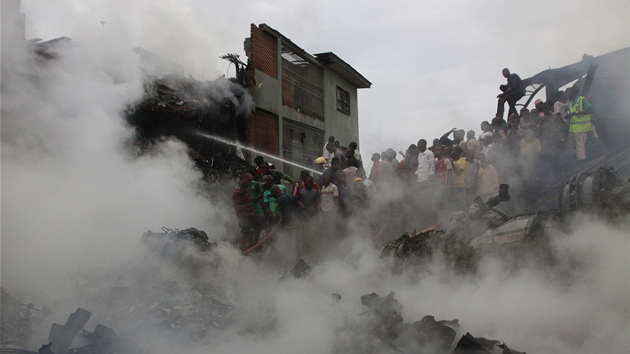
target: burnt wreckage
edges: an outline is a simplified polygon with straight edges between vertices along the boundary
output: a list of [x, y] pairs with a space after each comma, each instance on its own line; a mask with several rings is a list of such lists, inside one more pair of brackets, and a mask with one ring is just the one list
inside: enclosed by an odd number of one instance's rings
[[145, 82], [143, 98], [128, 107], [125, 114], [128, 123], [136, 130], [136, 144], [139, 154], [147, 153], [155, 143], [164, 139], [175, 138], [185, 143], [189, 148], [189, 155], [207, 179], [217, 179], [225, 175], [235, 175], [249, 166], [244, 157], [236, 147], [217, 140], [209, 139], [207, 135], [244, 145], [247, 141], [247, 122], [254, 108], [254, 103], [250, 93], [243, 85], [245, 69], [245, 64], [239, 61], [237, 55], [232, 54], [221, 57], [237, 64], [237, 79], [219, 78], [213, 81], [202, 81], [175, 75], [169, 75], [160, 78], [148, 77]]
[[401, 271], [405, 266], [424, 265], [431, 261], [438, 254], [456, 271], [474, 271], [477, 261], [484, 255], [490, 254], [507, 259], [514, 265], [533, 258], [539, 261], [553, 263], [553, 253], [550, 243], [550, 237], [553, 232], [567, 231], [570, 225], [567, 220], [578, 212], [593, 214], [615, 223], [624, 221], [630, 211], [630, 183], [624, 180], [611, 168], [603, 167], [594, 172], [585, 172], [574, 176], [567, 180], [560, 191], [559, 209], [545, 210], [510, 217], [497, 206], [501, 203], [510, 199], [507, 185], [502, 185], [500, 194], [485, 201], [477, 199], [467, 212], [459, 211], [451, 216], [446, 229], [432, 229], [412, 234], [406, 233], [385, 245], [381, 251], [381, 257], [393, 259], [394, 271]]

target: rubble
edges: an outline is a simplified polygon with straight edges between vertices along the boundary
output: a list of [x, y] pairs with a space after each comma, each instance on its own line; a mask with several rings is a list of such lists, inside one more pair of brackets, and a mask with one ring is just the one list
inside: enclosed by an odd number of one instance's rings
[[475, 338], [470, 333], [466, 333], [458, 342], [456, 347], [453, 352], [453, 354], [495, 354], [493, 353], [502, 354], [525, 354], [525, 352], [516, 351], [509, 348], [505, 343], [495, 340], [491, 340], [481, 337]]
[[[195, 340], [205, 337], [210, 330], [226, 328], [231, 324], [234, 311], [234, 306], [227, 303], [219, 290], [199, 277], [204, 267], [213, 266], [213, 258], [208, 256], [216, 244], [210, 243], [207, 235], [204, 231], [194, 228], [182, 230], [162, 228], [163, 232], [157, 233], [149, 230], [142, 235], [140, 243], [147, 251], [145, 261], [141, 266], [126, 270], [120, 274], [110, 274], [107, 279], [99, 279], [93, 282], [95, 288], [87, 292], [83, 300], [98, 307], [98, 312], [104, 314], [102, 322], [114, 324], [131, 335], [156, 328], [165, 333], [170, 333], [188, 340]], [[183, 272], [184, 276], [173, 279], [167, 274], [163, 275], [159, 270], [162, 263], [172, 265]], [[106, 288], [100, 288], [100, 284], [111, 284]]]
[[34, 307], [33, 303], [25, 304], [21, 303], [8, 293], [5, 288], [0, 288], [1, 292], [1, 303], [0, 340], [0, 349], [25, 347], [33, 333], [32, 328], [36, 325], [42, 323], [50, 313], [50, 309], [44, 306], [41, 310]]
[[161, 233], [156, 233], [150, 230], [144, 233], [141, 238], [141, 242], [149, 246], [162, 255], [167, 255], [175, 246], [190, 243], [195, 245], [199, 251], [205, 252], [216, 246], [216, 243], [210, 243], [206, 232], [195, 228], [189, 228], [184, 230], [170, 229], [163, 226]]
[[282, 280], [286, 279], [290, 276], [294, 277], [295, 278], [301, 278], [307, 276], [311, 271], [311, 267], [303, 260], [305, 259], [300, 258], [297, 264], [289, 271], [285, 272], [281, 278], [280, 280]]
[[51, 344], [52, 344], [50, 350], [56, 353], [66, 352], [70, 347], [75, 338], [83, 328], [90, 318], [92, 314], [88, 311], [79, 307], [74, 313], [69, 316], [64, 326], [62, 326], [54, 322], [50, 329], [49, 340]]
[[393, 270], [400, 273], [404, 267], [421, 267], [432, 261], [436, 254], [443, 258], [448, 266], [458, 272], [475, 272], [478, 260], [485, 255], [492, 255], [507, 260], [513, 267], [518, 268], [520, 264], [532, 260], [550, 265], [555, 264], [555, 256], [549, 238], [554, 232], [564, 232], [568, 227], [566, 221], [577, 212], [584, 212], [597, 216], [603, 216], [610, 222], [622, 223], [630, 210], [630, 184], [620, 178], [612, 168], [601, 168], [592, 173], [583, 173], [568, 179], [561, 191], [560, 209], [550, 210], [543, 210], [533, 213], [509, 216], [497, 206], [500, 201], [499, 196], [491, 198], [485, 203], [479, 200], [469, 208], [467, 212], [457, 212], [452, 215], [446, 229], [430, 230], [412, 234], [406, 233], [384, 245], [381, 250], [381, 257], [393, 259]]
[[142, 354], [146, 353], [136, 343], [129, 339], [120, 337], [110, 328], [101, 324], [97, 324], [93, 332], [83, 330], [84, 326], [90, 318], [92, 314], [83, 308], [79, 308], [69, 316], [64, 327], [54, 322], [51, 327], [49, 337], [49, 343], [42, 346], [39, 350], [39, 354], [60, 354], [64, 353], [73, 354], [113, 354], [117, 353], [134, 354]]
[[254, 106], [250, 93], [242, 86], [222, 78], [212, 81], [201, 81], [174, 75], [161, 78], [149, 78], [145, 85], [145, 93], [143, 98], [129, 106], [125, 113], [128, 123], [135, 128], [136, 134], [135, 146], [139, 155], [150, 153], [155, 145], [168, 138], [175, 138], [185, 143], [190, 149], [190, 157], [204, 174], [205, 179], [216, 182], [226, 176], [232, 177], [249, 168], [249, 164], [238, 156], [236, 147], [202, 137], [196, 133], [204, 133], [232, 141], [238, 141], [247, 144], [246, 125]]
[[[216, 245], [209, 242], [207, 235], [204, 231], [193, 228], [182, 230], [163, 228], [161, 233], [147, 231], [142, 236], [140, 245], [145, 251], [145, 257], [133, 266], [111, 271], [79, 287], [78, 293], [74, 296], [60, 300], [55, 306], [66, 307], [79, 302], [83, 306], [70, 316], [65, 325], [55, 324], [50, 328], [49, 343], [41, 348], [44, 353], [143, 353], [138, 348], [114, 333], [124, 333], [126, 338], [136, 338], [152, 331], [187, 342], [206, 338], [211, 332], [223, 330], [232, 324], [235, 312], [233, 305], [229, 304], [219, 289], [196, 275], [206, 267], [214, 265], [208, 254]], [[3, 331], [3, 349], [7, 337], [7, 344], [14, 343], [13, 348], [26, 347], [30, 332], [27, 321], [22, 317], [19, 321], [11, 319], [4, 320], [6, 315], [19, 316], [9, 311], [5, 311], [5, 307], [17, 307], [18, 303], [6, 296], [3, 289]], [[100, 323], [92, 333], [86, 332], [83, 327], [91, 317]], [[77, 349], [77, 343], [81, 343], [81, 348]], [[163, 273], [161, 268], [168, 270]]]
[[[391, 292], [384, 297], [374, 293], [361, 295], [361, 303], [369, 309], [362, 316], [370, 318], [369, 330], [374, 338], [383, 343], [396, 352], [435, 353], [450, 353], [459, 328], [459, 321], [455, 319], [450, 321], [444, 320], [436, 321], [434, 317], [430, 315], [425, 316], [420, 320], [411, 324], [405, 323], [401, 313], [403, 306], [394, 298], [395, 293]], [[517, 354], [521, 352], [511, 351], [503, 342], [481, 338], [476, 338], [468, 333], [459, 340], [452, 354], [474, 354], [490, 353]]]
[[405, 323], [401, 314], [402, 306], [394, 297], [395, 293], [391, 292], [386, 296], [382, 297], [375, 293], [368, 294], [361, 296], [361, 303], [369, 309], [365, 315], [369, 315], [373, 317], [371, 328], [372, 333], [375, 337], [396, 349], [405, 352], [411, 349], [418, 352], [432, 351], [441, 352], [447, 352], [456, 335], [454, 327], [458, 328], [458, 320], [446, 321], [435, 321], [434, 316], [426, 316], [412, 324]]

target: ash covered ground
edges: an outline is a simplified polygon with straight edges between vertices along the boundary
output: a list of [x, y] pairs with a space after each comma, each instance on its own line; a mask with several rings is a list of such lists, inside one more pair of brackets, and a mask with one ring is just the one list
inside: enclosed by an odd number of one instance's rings
[[[153, 353], [192, 352], [323, 353], [450, 352], [465, 333], [500, 341], [517, 350], [532, 353], [628, 353], [630, 267], [628, 227], [578, 214], [572, 221], [574, 233], [554, 233], [552, 245], [559, 261], [552, 267], [531, 263], [515, 269], [492, 257], [482, 259], [474, 273], [455, 273], [437, 258], [422, 268], [409, 268], [394, 276], [389, 260], [381, 258], [378, 246], [371, 242], [371, 230], [362, 220], [349, 220], [344, 235], [315, 235], [310, 245], [318, 257], [304, 257], [311, 270], [298, 278], [289, 272], [298, 261], [281, 252], [290, 239], [281, 233], [265, 252], [244, 257], [235, 245], [238, 229], [230, 197], [236, 180], [208, 184], [183, 143], [170, 138], [157, 143], [148, 155], [131, 153], [128, 142], [135, 135], [122, 116], [126, 108], [143, 97], [143, 79], [135, 57], [106, 46], [93, 48], [87, 46], [67, 48], [64, 58], [33, 67], [28, 61], [16, 62], [13, 75], [3, 81], [2, 129], [2, 285], [3, 344], [34, 351], [48, 342], [51, 323], [63, 323], [80, 306], [92, 314], [84, 329], [92, 333], [98, 323], [110, 327], [120, 337], [133, 340], [141, 350]], [[210, 245], [201, 251], [196, 243], [178, 243], [174, 248], [160, 242], [142, 242], [142, 235], [149, 230], [162, 234], [162, 228], [185, 230], [193, 227], [206, 233]], [[401, 236], [397, 230], [384, 238], [392, 239]], [[18, 333], [5, 341], [5, 333]], [[452, 338], [446, 347], [441, 338]]]

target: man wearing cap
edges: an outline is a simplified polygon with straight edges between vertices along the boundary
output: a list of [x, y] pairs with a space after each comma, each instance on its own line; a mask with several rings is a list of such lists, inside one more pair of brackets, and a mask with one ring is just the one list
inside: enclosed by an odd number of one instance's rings
[[319, 173], [318, 179], [317, 181], [320, 186], [322, 185], [322, 179], [323, 173], [327, 170], [328, 166], [328, 161], [323, 157], [319, 157], [314, 160], [315, 168]]
[[500, 90], [503, 92], [497, 96], [498, 100], [498, 104], [496, 116], [497, 117], [503, 118], [504, 110], [504, 104], [507, 102], [509, 106], [509, 110], [508, 115], [514, 113], [518, 114], [515, 105], [525, 94], [525, 87], [520, 77], [515, 73], [510, 73], [509, 68], [504, 68], [502, 71], [503, 76], [507, 79], [507, 85], [500, 85]]

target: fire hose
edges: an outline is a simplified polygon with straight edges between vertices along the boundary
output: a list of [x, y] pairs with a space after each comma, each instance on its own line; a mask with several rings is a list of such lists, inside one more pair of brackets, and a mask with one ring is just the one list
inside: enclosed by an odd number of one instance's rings
[[259, 242], [253, 246], [243, 251], [242, 250], [242, 255], [246, 255], [256, 249], [260, 247], [270, 239], [278, 230], [280, 226], [280, 224], [282, 220], [280, 220], [270, 232], [262, 239]]

